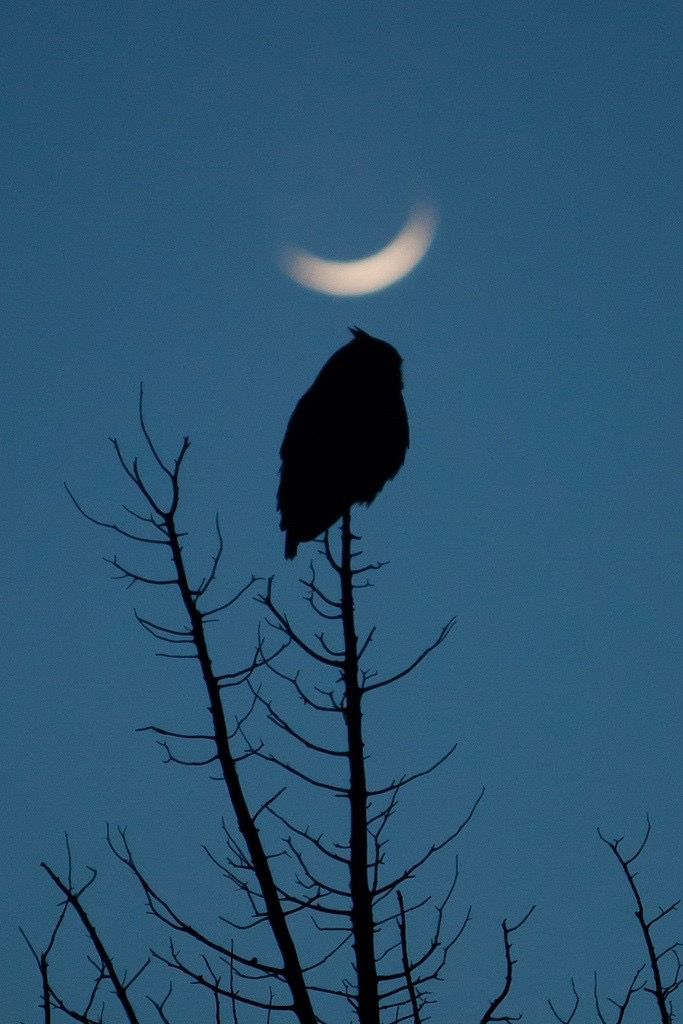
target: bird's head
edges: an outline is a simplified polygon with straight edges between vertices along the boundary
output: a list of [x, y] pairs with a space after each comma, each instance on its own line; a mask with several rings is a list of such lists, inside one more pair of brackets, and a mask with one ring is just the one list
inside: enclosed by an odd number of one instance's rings
[[387, 342], [369, 334], [357, 326], [349, 327], [353, 337], [352, 341], [341, 351], [355, 352], [355, 359], [360, 359], [364, 377], [386, 381], [393, 381], [396, 387], [401, 391], [403, 385], [401, 372], [402, 358], [396, 349]]

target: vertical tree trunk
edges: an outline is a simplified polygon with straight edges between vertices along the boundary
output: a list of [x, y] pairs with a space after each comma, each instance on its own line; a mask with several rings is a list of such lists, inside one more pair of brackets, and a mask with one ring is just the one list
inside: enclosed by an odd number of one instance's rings
[[344, 674], [350, 779], [350, 886], [352, 902], [352, 924], [354, 940], [358, 989], [358, 1015], [360, 1024], [380, 1024], [378, 983], [375, 957], [373, 903], [368, 881], [368, 831], [367, 824], [368, 802], [362, 730], [362, 698], [358, 670], [358, 652], [354, 618], [353, 577], [351, 562], [351, 517], [348, 509], [342, 519], [342, 547], [341, 570], [342, 614], [344, 637]]

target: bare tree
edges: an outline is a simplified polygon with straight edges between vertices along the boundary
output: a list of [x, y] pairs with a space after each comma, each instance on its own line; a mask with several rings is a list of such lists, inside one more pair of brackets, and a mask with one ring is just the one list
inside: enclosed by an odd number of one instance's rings
[[[635, 972], [621, 1002], [612, 999], [608, 1001], [617, 1009], [616, 1024], [622, 1024], [634, 996], [641, 992], [653, 998], [656, 1004], [659, 1021], [663, 1024], [673, 1024], [673, 1009], [671, 998], [683, 982], [682, 967], [679, 951], [681, 943], [673, 942], [661, 950], [657, 949], [653, 931], [654, 927], [679, 908], [681, 900], [675, 900], [649, 917], [636, 879], [637, 873], [634, 866], [645, 849], [651, 834], [651, 824], [648, 816], [645, 835], [637, 849], [628, 857], [621, 852], [622, 837], [609, 841], [598, 828], [598, 835], [613, 853], [623, 872], [636, 905], [635, 916], [637, 920], [646, 952], [646, 960]], [[601, 1024], [608, 1024], [601, 1007], [596, 976], [594, 988], [594, 998], [596, 1011]]]
[[[131, 1023], [143, 1020], [141, 1006], [164, 1024], [174, 1024], [173, 980], [184, 979], [207, 997], [210, 1017], [217, 1023], [283, 1019], [309, 1024], [349, 1017], [360, 1024], [423, 1023], [428, 1019], [433, 984], [442, 977], [448, 958], [470, 921], [470, 908], [462, 909], [451, 926], [446, 917], [458, 884], [458, 861], [439, 898], [410, 895], [423, 867], [440, 853], [453, 848], [484, 795], [478, 792], [451, 831], [392, 870], [386, 857], [390, 821], [405, 790], [449, 762], [455, 744], [420, 770], [385, 780], [368, 777], [365, 716], [373, 701], [383, 699], [447, 639], [454, 620], [446, 622], [432, 641], [404, 667], [380, 677], [366, 665], [374, 629], [359, 638], [356, 599], [382, 565], [363, 562], [348, 510], [343, 517], [338, 555], [327, 533], [321, 546], [322, 570], [313, 563], [302, 584], [307, 602], [324, 627], [310, 635], [295, 624], [276, 598], [274, 579], [248, 579], [228, 600], [211, 601], [224, 551], [218, 521], [216, 551], [204, 577], [195, 583], [188, 569], [184, 547], [188, 538], [180, 523], [181, 475], [190, 444], [186, 437], [170, 464], [161, 457], [144, 420], [141, 390], [139, 418], [149, 457], [165, 479], [166, 497], [153, 492], [137, 458], [128, 461], [116, 439], [111, 440], [119, 463], [143, 510], [124, 505], [125, 523], [91, 515], [69, 489], [70, 497], [85, 519], [134, 543], [170, 554], [171, 575], [148, 575], [115, 557], [109, 561], [126, 585], [169, 589], [177, 596], [184, 620], [178, 627], [135, 612], [141, 627], [166, 646], [168, 656], [194, 659], [208, 704], [209, 722], [205, 733], [185, 733], [156, 723], [143, 728], [155, 735], [169, 762], [217, 770], [225, 792], [224, 853], [206, 853], [244, 903], [241, 919], [221, 917], [214, 935], [179, 912], [138, 861], [125, 830], [108, 831], [109, 848], [137, 882], [149, 912], [167, 933], [168, 946], [155, 949], [129, 974], [121, 970], [84, 902], [97, 874], [92, 869], [84, 882], [76, 882], [69, 848], [66, 877], [42, 864], [64, 901], [43, 951], [28, 941], [40, 971], [43, 1022], [66, 1018], [88, 1024], [123, 1018]], [[252, 592], [266, 613], [247, 661], [217, 672], [206, 626]], [[76, 916], [91, 949], [90, 962], [94, 977], [83, 1000], [70, 1002], [53, 979], [51, 965], [67, 914]], [[617, 841], [610, 843], [635, 894], [654, 979], [652, 989], [665, 1022], [671, 1023], [670, 998], [679, 986], [680, 963], [675, 945], [657, 954], [651, 927], [676, 908], [676, 903], [647, 921], [630, 866], [638, 855], [622, 859]], [[502, 976], [480, 1017], [480, 1024], [521, 1019], [506, 1009], [514, 978], [513, 936], [529, 919], [533, 906], [514, 923], [502, 921]], [[332, 826], [325, 832], [300, 819], [301, 807], [309, 807], [316, 795], [333, 801]], [[248, 777], [253, 766], [277, 781], [254, 800]], [[140, 992], [153, 966], [165, 976], [163, 997]], [[663, 982], [659, 966], [668, 955], [676, 961], [673, 979]], [[639, 971], [629, 989], [616, 1024], [641, 986]], [[311, 792], [304, 802], [290, 800], [285, 783]], [[179, 754], [179, 743], [205, 749], [202, 756]], [[572, 1021], [578, 1005], [564, 1018], [550, 1005], [555, 1020]], [[300, 661], [314, 669], [313, 682], [300, 669]], [[270, 731], [267, 743], [255, 733], [266, 726]], [[604, 1019], [595, 991], [599, 1021]]]
[[[651, 824], [648, 816], [645, 834], [640, 844], [630, 856], [625, 856], [621, 849], [623, 837], [609, 841], [598, 828], [598, 836], [613, 853], [623, 872], [636, 905], [635, 915], [642, 937], [646, 958], [631, 974], [629, 982], [620, 998], [609, 997], [606, 1001], [612, 1009], [607, 1010], [599, 995], [597, 972], [594, 976], [592, 998], [596, 1021], [600, 1024], [624, 1024], [629, 1021], [642, 1021], [642, 1007], [647, 1004], [644, 998], [639, 1001], [640, 1012], [636, 1015], [636, 997], [647, 997], [651, 1009], [656, 1007], [656, 1018], [660, 1024], [673, 1024], [674, 1016], [672, 997], [683, 982], [682, 966], [679, 951], [682, 943], [673, 942], [658, 950], [652, 928], [680, 908], [680, 900], [673, 901], [650, 917], [646, 911], [634, 866], [645, 850], [651, 834]], [[552, 1002], [547, 1001], [553, 1017], [560, 1024], [572, 1024], [582, 1003], [573, 978], [571, 984], [574, 1004], [566, 1014], [561, 1014]], [[647, 1020], [656, 1019], [648, 1014]]]

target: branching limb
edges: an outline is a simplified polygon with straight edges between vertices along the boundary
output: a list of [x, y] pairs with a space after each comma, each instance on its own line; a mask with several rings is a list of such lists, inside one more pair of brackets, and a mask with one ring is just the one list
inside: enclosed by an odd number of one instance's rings
[[[384, 895], [395, 890], [407, 880], [413, 876], [416, 870], [422, 866], [436, 854], [453, 842], [470, 822], [486, 790], [482, 788], [472, 805], [469, 812], [453, 832], [444, 839], [431, 845], [424, 855], [416, 860], [397, 877], [377, 888], [376, 893]], [[510, 930], [515, 931], [524, 921]]]
[[433, 762], [426, 768], [400, 778], [382, 787], [369, 790], [369, 796], [375, 797], [399, 790], [415, 781], [425, 777], [435, 771], [446, 761], [451, 757], [457, 748], [457, 743], [454, 743], [442, 756]]
[[406, 917], [403, 895], [399, 888], [397, 895], [399, 910], [399, 919], [398, 924], [400, 937], [401, 959], [412, 1015], [413, 1024], [421, 1024], [420, 1007], [420, 1002], [413, 978], [408, 948]]
[[561, 1024], [571, 1024], [574, 1018], [578, 1008], [580, 1000], [573, 977], [571, 980], [571, 987], [574, 997], [574, 1004], [568, 1016], [562, 1016], [555, 1008], [550, 999], [547, 1000], [550, 1010], [557, 1021]]
[[[643, 990], [645, 986], [645, 981], [639, 982], [640, 976], [645, 969], [644, 963], [637, 970], [621, 1003], [615, 1000], [610, 998], [609, 1001], [617, 1010], [617, 1016], [613, 1024], [623, 1024], [627, 1010], [634, 995], [638, 992]], [[598, 991], [597, 974], [594, 975], [594, 1001], [599, 1021], [603, 1024], [608, 1024], [601, 1007]]]
[[87, 512], [79, 502], [65, 481], [64, 487], [69, 497], [76, 508], [83, 517], [88, 521], [98, 526], [112, 531], [126, 538], [137, 542], [155, 545], [168, 545], [167, 539], [155, 538], [151, 538], [131, 533], [115, 523], [98, 519]]
[[[682, 966], [678, 951], [681, 943], [674, 943], [659, 953], [652, 933], [653, 926], [678, 909], [681, 900], [675, 901], [666, 907], [660, 908], [659, 912], [648, 920], [641, 894], [636, 881], [637, 872], [633, 867], [645, 848], [651, 833], [651, 822], [647, 815], [645, 834], [639, 846], [631, 856], [625, 856], [620, 849], [623, 837], [608, 841], [599, 828], [597, 831], [600, 838], [610, 849], [619, 863], [626, 878], [636, 903], [635, 915], [640, 927], [646, 949], [649, 966], [652, 973], [653, 982], [651, 986], [641, 985], [634, 989], [640, 970], [636, 976], [626, 996], [626, 1004], [635, 991], [642, 989], [654, 997], [656, 1002], [661, 1024], [671, 1024], [673, 1017], [670, 998], [683, 983]], [[663, 980], [661, 963], [668, 956], [673, 959], [675, 966], [672, 980], [667, 983]], [[619, 1019], [623, 1018], [625, 1007]]]
[[193, 983], [209, 991], [216, 997], [223, 997], [240, 1004], [271, 1012], [276, 1011], [296, 1013], [295, 1006], [291, 1003], [276, 1003], [271, 1000], [267, 1001], [245, 995], [233, 986], [225, 988], [221, 983], [220, 976], [216, 975], [206, 958], [202, 957], [206, 973], [193, 969], [182, 960], [179, 953], [171, 943], [169, 956], [154, 951], [153, 955], [156, 960], [189, 979]]
[[315, 650], [301, 638], [291, 625], [287, 616], [280, 612], [273, 600], [272, 594], [273, 576], [267, 580], [266, 592], [256, 599], [269, 610], [276, 620], [274, 627], [282, 632], [303, 651], [311, 658], [323, 664], [342, 670], [345, 666], [342, 658], [330, 657]]
[[506, 968], [504, 981], [498, 994], [493, 999], [489, 1007], [481, 1018], [480, 1024], [489, 1024], [489, 1022], [504, 1022], [508, 1024], [521, 1019], [521, 1015], [514, 1016], [507, 1013], [498, 1015], [498, 1011], [509, 994], [513, 979], [514, 967], [516, 963], [512, 956], [512, 946], [510, 936], [524, 925], [536, 908], [532, 906], [516, 925], [509, 925], [505, 918], [502, 923], [502, 927]]
[[445, 641], [451, 631], [457, 620], [454, 616], [443, 626], [436, 639], [421, 652], [408, 666], [391, 676], [385, 679], [374, 683], [366, 684], [363, 688], [364, 694], [387, 686], [407, 676], [438, 647]]
[[[86, 911], [81, 898], [96, 878], [96, 873], [91, 870], [91, 876], [85, 884], [79, 888], [74, 887], [71, 878], [71, 870], [66, 882], [43, 861], [41, 866], [65, 897], [64, 907], [45, 952], [40, 959], [44, 1001], [48, 1007], [51, 1003], [74, 1019], [90, 1022], [89, 1012], [97, 990], [101, 982], [106, 979], [111, 982], [118, 1002], [129, 1024], [139, 1024], [139, 1020], [128, 995], [128, 989], [139, 977], [148, 965], [148, 960], [130, 981], [126, 982], [120, 977], [106, 948], [97, 930]], [[64, 919], [66, 908], [73, 907], [99, 958], [98, 978], [95, 983], [85, 1012], [80, 1014], [67, 1008], [51, 987], [48, 978], [47, 956], [55, 940], [58, 931]]]
[[173, 988], [172, 983], [169, 983], [169, 987], [167, 993], [161, 1001], [157, 1001], [148, 995], [148, 999], [156, 1010], [162, 1024], [171, 1024], [165, 1010], [166, 1004], [169, 1000], [172, 994]]

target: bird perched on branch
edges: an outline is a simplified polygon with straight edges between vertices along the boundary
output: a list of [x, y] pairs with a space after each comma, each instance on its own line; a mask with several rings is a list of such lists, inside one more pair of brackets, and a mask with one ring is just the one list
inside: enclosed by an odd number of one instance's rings
[[332, 355], [295, 408], [288, 425], [280, 451], [282, 462], [278, 501], [282, 529], [285, 533], [285, 558], [294, 559], [299, 544], [313, 539], [336, 523], [351, 505], [358, 503], [370, 504], [385, 484], [395, 476], [403, 463], [409, 443], [409, 428], [402, 392], [401, 356], [393, 346], [353, 326], [353, 339]]

